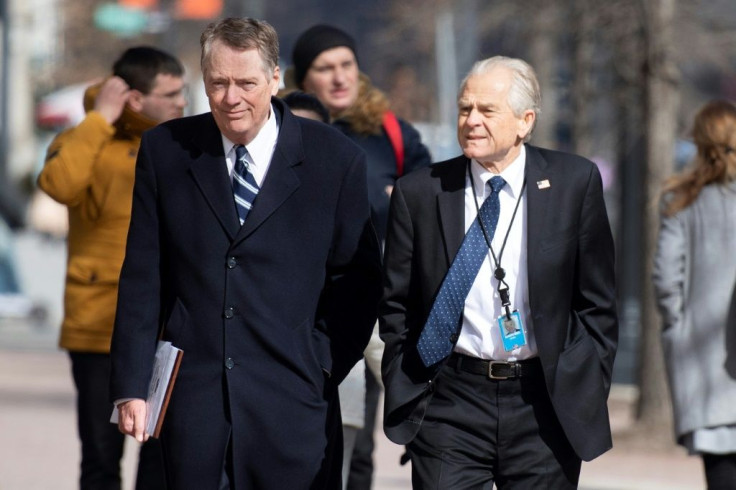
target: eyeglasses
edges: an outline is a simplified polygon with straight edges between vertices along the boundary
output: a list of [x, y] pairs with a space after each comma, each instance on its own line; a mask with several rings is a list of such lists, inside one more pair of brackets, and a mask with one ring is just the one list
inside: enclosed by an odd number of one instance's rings
[[179, 90], [167, 93], [150, 93], [145, 95], [148, 96], [160, 98], [164, 98], [172, 101], [181, 98], [187, 99], [189, 94], [189, 87], [185, 85]]

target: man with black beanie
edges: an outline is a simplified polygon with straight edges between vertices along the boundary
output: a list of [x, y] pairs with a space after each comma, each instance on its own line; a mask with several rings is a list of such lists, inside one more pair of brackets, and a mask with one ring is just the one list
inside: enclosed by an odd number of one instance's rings
[[[387, 98], [359, 69], [356, 42], [350, 35], [337, 27], [322, 24], [313, 26], [301, 34], [294, 46], [292, 56], [295, 84], [301, 89], [316, 96], [329, 111], [332, 123], [366, 152], [368, 159], [368, 186], [373, 224], [380, 239], [384, 241], [388, 217], [389, 199], [395, 180], [402, 175], [430, 164], [430, 154], [421, 141], [419, 133], [408, 123], [397, 118], [390, 110]], [[371, 488], [373, 469], [372, 454], [374, 446], [373, 436], [377, 406], [381, 391], [380, 374], [365, 370], [366, 386], [366, 405], [364, 427], [359, 431], [355, 444], [347, 486], [347, 490], [367, 490]], [[376, 342], [381, 343], [376, 330], [369, 348]], [[372, 351], [366, 350], [366, 360], [370, 361]]]
[[358, 61], [355, 41], [350, 35], [335, 27], [323, 24], [313, 26], [302, 34], [295, 44], [292, 56], [296, 84], [301, 88], [305, 78], [314, 60], [322, 53], [335, 48], [344, 47], [351, 51], [357, 68]]

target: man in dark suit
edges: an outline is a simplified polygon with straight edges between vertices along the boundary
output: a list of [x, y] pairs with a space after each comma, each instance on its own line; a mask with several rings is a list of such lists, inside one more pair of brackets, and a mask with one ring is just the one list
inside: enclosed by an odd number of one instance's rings
[[226, 19], [208, 26], [202, 35], [202, 70], [211, 113], [185, 118], [158, 127], [144, 135], [137, 164], [133, 209], [113, 340], [111, 397], [118, 403], [121, 431], [144, 440], [145, 401], [159, 326], [164, 338], [185, 351], [161, 435], [169, 486], [178, 489], [288, 489], [339, 488], [341, 448], [337, 385], [361, 356], [371, 334], [381, 289], [379, 246], [370, 222], [364, 152], [328, 125], [294, 117], [280, 100], [272, 98], [279, 86], [278, 38], [270, 24], [252, 19]]
[[408, 445], [414, 488], [469, 489], [497, 487], [501, 489], [576, 489], [582, 460], [591, 460], [612, 446], [606, 403], [617, 341], [613, 243], [603, 198], [600, 174], [595, 165], [583, 157], [527, 146], [541, 101], [534, 69], [521, 60], [494, 56], [475, 65], [462, 84], [458, 100], [458, 139], [464, 155], [400, 178], [393, 192], [385, 252], [386, 287], [379, 315], [385, 347], [382, 369], [386, 390], [384, 428], [391, 441]]

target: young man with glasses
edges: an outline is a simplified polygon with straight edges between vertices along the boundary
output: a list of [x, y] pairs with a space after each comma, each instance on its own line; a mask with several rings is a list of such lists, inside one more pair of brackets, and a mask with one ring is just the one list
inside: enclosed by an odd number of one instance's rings
[[[120, 462], [123, 452], [124, 436], [110, 420], [112, 406], [108, 399], [110, 371], [110, 348], [118, 291], [118, 279], [123, 260], [131, 208], [136, 159], [143, 132], [162, 122], [181, 117], [187, 103], [181, 63], [171, 55], [151, 47], [142, 46], [127, 49], [113, 65], [113, 75], [103, 82], [88, 89], [83, 98], [87, 115], [79, 125], [59, 134], [49, 147], [45, 165], [38, 179], [39, 186], [54, 199], [68, 207], [69, 215], [68, 260], [60, 346], [69, 351], [73, 375], [77, 391], [78, 429], [82, 447], [80, 489], [121, 489]], [[149, 441], [141, 447], [136, 490], [165, 488], [159, 445]]]

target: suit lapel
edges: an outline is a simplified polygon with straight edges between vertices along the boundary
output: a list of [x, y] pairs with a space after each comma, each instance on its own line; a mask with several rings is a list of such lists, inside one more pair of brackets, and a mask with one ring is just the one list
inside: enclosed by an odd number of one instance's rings
[[466, 173], [468, 158], [461, 156], [449, 162], [439, 175], [441, 190], [437, 197], [438, 211], [448, 268], [458, 251], [465, 235], [464, 207]]
[[205, 122], [203, 129], [194, 136], [194, 143], [201, 153], [195, 157], [190, 169], [192, 176], [221, 225], [231, 240], [235, 237], [240, 227], [234, 202], [231, 184], [224, 159], [225, 158], [221, 135], [210, 113]]
[[245, 222], [236, 235], [235, 242], [240, 242], [249, 236], [293, 194], [300, 185], [300, 181], [293, 168], [304, 160], [300, 126], [292, 114], [288, 111], [280, 100], [273, 98], [272, 102], [275, 110], [279, 111], [280, 125], [278, 139], [265, 179]]
[[[464, 207], [466, 172], [468, 161], [466, 157], [458, 157], [449, 164], [438, 176], [441, 182], [442, 190], [437, 197], [438, 212], [448, 263], [452, 262], [461, 244], [465, 234]], [[552, 180], [549, 175], [548, 164], [534, 147], [527, 145], [526, 177], [527, 183], [527, 249], [530, 271], [535, 259], [539, 244], [545, 233], [546, 214], [551, 206], [552, 191], [545, 188], [545, 181], [551, 184]]]

